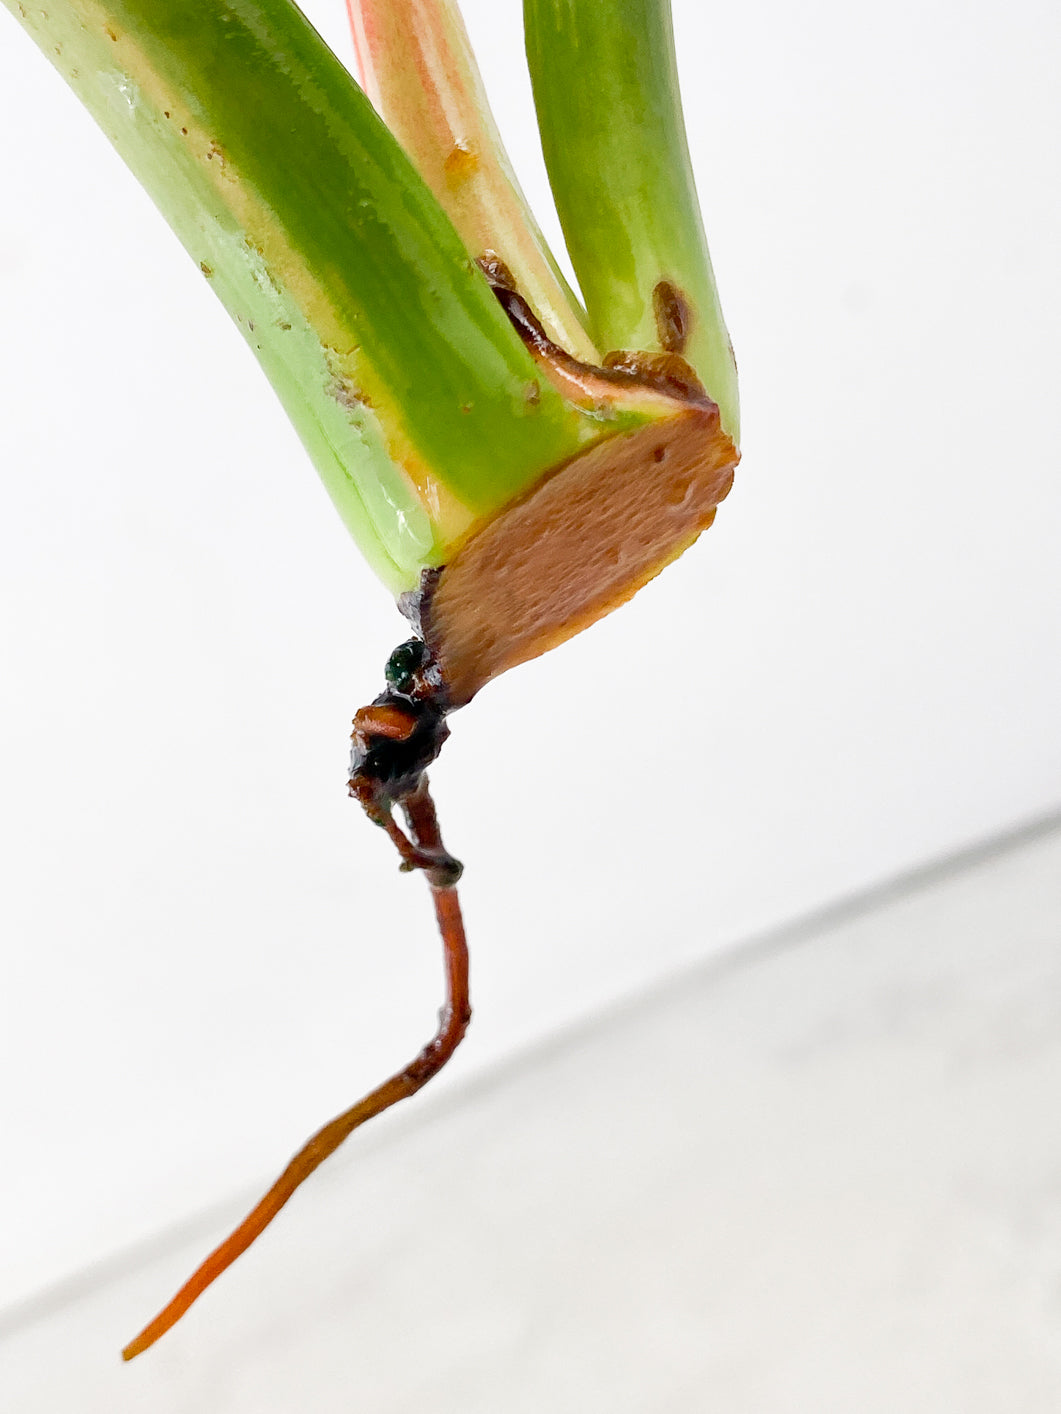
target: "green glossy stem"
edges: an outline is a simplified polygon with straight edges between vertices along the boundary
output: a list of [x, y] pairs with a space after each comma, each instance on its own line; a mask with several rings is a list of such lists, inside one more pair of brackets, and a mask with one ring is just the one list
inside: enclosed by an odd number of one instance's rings
[[592, 334], [599, 349], [660, 350], [651, 296], [658, 281], [667, 280], [682, 292], [694, 315], [686, 354], [720, 408], [723, 426], [736, 440], [739, 416], [735, 365], [718, 298], [693, 179], [680, 100], [669, 0], [524, 0], [527, 49], [546, 164], [569, 252], [585, 299]]
[[438, 562], [475, 519], [507, 502], [552, 465], [602, 433], [601, 421], [567, 404], [540, 376], [444, 213], [356, 84], [290, 0], [46, 0], [45, 5], [5, 1], [64, 75], [149, 192], [240, 326], [287, 408], [345, 521], [378, 573], [396, 591], [415, 583], [422, 565]]

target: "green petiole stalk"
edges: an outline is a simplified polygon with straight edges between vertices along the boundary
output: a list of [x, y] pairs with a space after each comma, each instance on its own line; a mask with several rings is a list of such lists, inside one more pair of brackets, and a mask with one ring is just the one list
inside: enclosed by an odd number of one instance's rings
[[459, 10], [454, 0], [347, 0], [362, 86], [451, 219], [469, 250], [478, 255], [489, 250], [502, 259], [550, 337], [578, 359], [598, 364], [600, 355], [586, 332], [585, 315], [562, 276], [526, 202], [501, 142]]
[[548, 472], [602, 439], [664, 415], [636, 390], [595, 385], [589, 395], [533, 359], [474, 262], [487, 252], [500, 256], [553, 342], [584, 363], [597, 363], [604, 349], [660, 350], [657, 286], [668, 281], [685, 305], [690, 334], [681, 348], [721, 407], [724, 427], [737, 425], [735, 378], [695, 201], [676, 88], [668, 4], [663, 0], [527, 0], [528, 47], [547, 160], [591, 326], [560, 276], [508, 167], [453, 0], [349, 0], [365, 78], [397, 137], [291, 0], [53, 0], [45, 7], [4, 0], [70, 83], [148, 191], [233, 316], [273, 384], [346, 524], [375, 570], [395, 593], [415, 586], [424, 567], [444, 563], [479, 528]]
[[662, 281], [681, 293], [690, 315], [684, 353], [720, 410], [723, 428], [737, 441], [739, 422], [736, 369], [717, 294], [692, 173], [681, 107], [669, 0], [524, 0], [527, 50], [545, 158], [567, 245], [588, 311], [590, 332], [600, 350], [661, 351], [653, 293]]
[[377, 573], [395, 592], [414, 586], [424, 565], [440, 563], [473, 525], [509, 501], [550, 467], [637, 415], [578, 409], [543, 379], [438, 202], [354, 81], [290, 0], [51, 0], [43, 7], [4, 0], [72, 86], [149, 193], [238, 324], [280, 396], [342, 517]]

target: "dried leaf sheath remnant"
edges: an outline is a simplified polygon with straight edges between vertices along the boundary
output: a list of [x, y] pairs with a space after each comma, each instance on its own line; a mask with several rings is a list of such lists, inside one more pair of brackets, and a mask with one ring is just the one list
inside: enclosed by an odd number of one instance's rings
[[[291, 1160], [285, 1170], [243, 1222], [216, 1248], [156, 1318], [121, 1352], [128, 1362], [147, 1349], [172, 1327], [207, 1288], [257, 1239], [307, 1178], [362, 1124], [421, 1089], [443, 1068], [461, 1042], [471, 1018], [467, 945], [456, 887], [430, 885], [443, 947], [447, 990], [436, 1034], [411, 1063], [315, 1134]], [[434, 808], [424, 777], [417, 791], [402, 803], [417, 848], [432, 856], [445, 857]]]

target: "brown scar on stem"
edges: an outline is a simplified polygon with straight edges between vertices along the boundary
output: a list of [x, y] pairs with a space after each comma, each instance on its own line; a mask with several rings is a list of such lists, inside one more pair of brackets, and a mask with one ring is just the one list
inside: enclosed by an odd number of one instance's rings
[[710, 401], [692, 367], [683, 356], [669, 352], [655, 353], [636, 350], [614, 350], [604, 354], [601, 367], [609, 372], [625, 374], [631, 385], [648, 384], [675, 396], [693, 402]]
[[692, 313], [689, 305], [681, 291], [667, 280], [660, 280], [653, 289], [653, 308], [659, 342], [665, 353], [681, 355], [685, 351], [692, 321]]
[[538, 365], [562, 395], [581, 405], [598, 409], [615, 403], [623, 392], [654, 392], [666, 398], [706, 404], [711, 401], [692, 367], [677, 353], [652, 354], [635, 351], [623, 351], [607, 355], [602, 366], [583, 363], [551, 340], [525, 298], [518, 290], [511, 272], [495, 253], [487, 251], [476, 261], [514, 327]]
[[516, 281], [507, 265], [494, 251], [487, 249], [477, 259], [475, 263], [485, 276], [496, 294], [498, 290], [517, 291]]
[[334, 378], [328, 385], [327, 392], [339, 406], [350, 412], [356, 412], [365, 404], [357, 391], [341, 378]]

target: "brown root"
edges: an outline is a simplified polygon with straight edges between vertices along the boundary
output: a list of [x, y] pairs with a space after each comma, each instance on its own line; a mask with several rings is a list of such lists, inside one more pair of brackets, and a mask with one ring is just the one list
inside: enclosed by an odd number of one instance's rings
[[[143, 1330], [121, 1353], [127, 1362], [143, 1352], [171, 1328], [207, 1288], [260, 1236], [307, 1178], [362, 1124], [424, 1087], [450, 1059], [465, 1034], [470, 1018], [468, 951], [460, 906], [454, 885], [461, 866], [445, 851], [426, 777], [421, 773], [414, 787], [388, 803], [386, 815], [403, 857], [403, 866], [426, 870], [443, 947], [446, 992], [436, 1033], [410, 1063], [316, 1133], [292, 1158], [284, 1171], [245, 1219], [204, 1261], [161, 1312]], [[412, 838], [407, 838], [392, 820], [389, 805], [400, 803]]]

